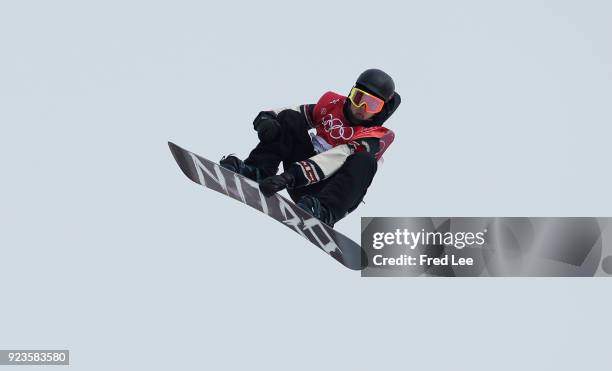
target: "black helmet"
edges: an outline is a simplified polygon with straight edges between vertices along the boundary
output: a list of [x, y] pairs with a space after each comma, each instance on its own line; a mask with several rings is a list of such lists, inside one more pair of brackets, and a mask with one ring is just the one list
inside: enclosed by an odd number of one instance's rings
[[392, 97], [395, 90], [395, 86], [392, 78], [388, 74], [381, 70], [377, 69], [368, 69], [359, 76], [356, 82], [356, 87], [362, 88], [371, 93], [388, 102]]

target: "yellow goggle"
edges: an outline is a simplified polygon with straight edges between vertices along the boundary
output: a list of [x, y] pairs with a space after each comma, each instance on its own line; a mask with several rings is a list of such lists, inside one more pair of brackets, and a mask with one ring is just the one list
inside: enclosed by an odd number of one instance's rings
[[365, 111], [369, 113], [379, 113], [383, 109], [385, 101], [367, 92], [356, 87], [353, 87], [349, 95], [349, 99], [355, 107], [360, 107], [365, 105]]

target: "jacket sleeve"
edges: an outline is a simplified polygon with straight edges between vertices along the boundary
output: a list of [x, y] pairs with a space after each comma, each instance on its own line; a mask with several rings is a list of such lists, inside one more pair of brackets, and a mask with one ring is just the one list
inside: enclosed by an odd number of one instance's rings
[[349, 156], [358, 152], [367, 152], [374, 156], [380, 150], [380, 140], [377, 138], [361, 138], [347, 144], [339, 145], [305, 160], [299, 161], [292, 164], [287, 171], [292, 174], [295, 180], [292, 187], [300, 187], [313, 184], [328, 178], [336, 172], [344, 163]]
[[295, 107], [285, 107], [278, 109], [265, 111], [261, 111], [255, 118], [253, 122], [253, 126], [256, 131], [259, 123], [264, 120], [271, 119], [277, 120], [279, 114], [283, 111], [288, 110], [292, 110], [301, 113], [303, 117], [309, 128], [314, 128], [313, 119], [313, 113], [315, 104], [306, 104]]

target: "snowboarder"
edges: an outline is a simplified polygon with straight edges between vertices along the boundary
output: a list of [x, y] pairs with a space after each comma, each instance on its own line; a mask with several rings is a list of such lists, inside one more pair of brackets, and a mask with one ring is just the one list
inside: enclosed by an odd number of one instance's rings
[[[357, 208], [364, 197], [377, 170], [377, 162], [393, 140], [394, 133], [382, 125], [400, 105], [401, 99], [390, 76], [379, 69], [368, 69], [359, 76], [348, 97], [332, 92], [325, 93], [316, 104], [305, 104], [298, 107], [259, 112], [253, 123], [260, 141], [244, 161], [233, 155], [226, 156], [219, 161], [221, 166], [258, 182], [260, 189], [267, 197], [286, 188], [290, 196], [298, 206], [330, 226]], [[285, 172], [276, 175], [281, 161]], [[309, 129], [315, 129], [317, 134], [309, 133]]]

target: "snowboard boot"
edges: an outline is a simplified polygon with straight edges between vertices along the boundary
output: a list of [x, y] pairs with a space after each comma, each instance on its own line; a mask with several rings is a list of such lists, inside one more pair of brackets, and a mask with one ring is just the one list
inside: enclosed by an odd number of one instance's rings
[[304, 195], [298, 200], [297, 205], [304, 210], [329, 226], [333, 228], [334, 225], [337, 220], [335, 218], [332, 212], [315, 197], [308, 195]]
[[219, 161], [219, 165], [224, 168], [244, 176], [259, 183], [259, 182], [265, 178], [263, 172], [258, 168], [252, 165], [245, 164], [244, 162], [234, 155], [230, 153], [230, 155], [225, 156]]

